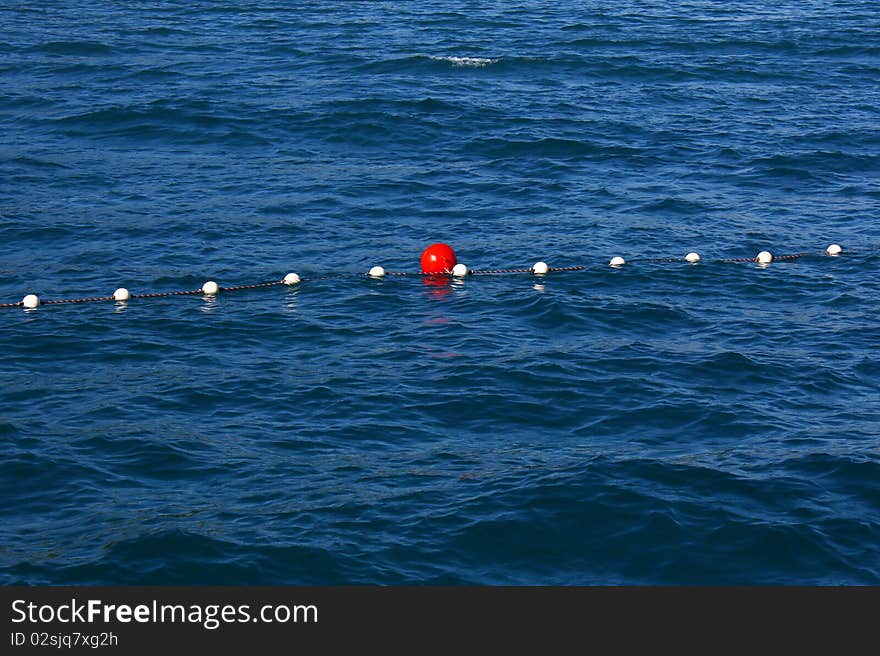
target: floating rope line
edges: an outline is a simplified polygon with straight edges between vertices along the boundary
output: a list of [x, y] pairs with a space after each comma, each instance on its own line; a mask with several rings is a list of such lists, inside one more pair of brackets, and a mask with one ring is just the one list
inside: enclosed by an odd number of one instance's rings
[[767, 251], [762, 251], [757, 258], [730, 258], [718, 260], [727, 263], [754, 262], [768, 264], [772, 261], [789, 260], [795, 260], [807, 256], [812, 255], [812, 253], [806, 252], [784, 255], [771, 256], [769, 260], [765, 257], [759, 257], [762, 255], [770, 255]]
[[[278, 286], [294, 286], [304, 281], [297, 273], [288, 273], [283, 279], [251, 284], [220, 287], [215, 281], [206, 281], [200, 289], [188, 290], [131, 294], [127, 288], [119, 288], [110, 296], [85, 297], [68, 299], [42, 300], [35, 294], [28, 294], [20, 302], [0, 304], [0, 309], [22, 307], [30, 310], [42, 305], [58, 305], [100, 302], [125, 302], [131, 299], [148, 299], [169, 297], [202, 295], [211, 297], [221, 292], [225, 293]], [[377, 280], [384, 277], [461, 278], [470, 275], [497, 275], [520, 274], [544, 275], [548, 273], [582, 271], [588, 269], [587, 265], [551, 267], [542, 260], [527, 268], [495, 269], [471, 269], [464, 265], [456, 263], [452, 268], [441, 271], [386, 271], [382, 266], [374, 266], [366, 275]], [[818, 253], [802, 252], [784, 255], [773, 255], [767, 251], [762, 251], [752, 258], [723, 258], [715, 261], [725, 263], [757, 263], [764, 266], [776, 261], [791, 261]], [[698, 253], [690, 252], [683, 258], [636, 258], [631, 263], [685, 263], [695, 264], [703, 260]], [[821, 255], [838, 256], [844, 251], [838, 244], [830, 244]], [[310, 282], [338, 278], [345, 275], [339, 273], [306, 278]], [[617, 255], [608, 262], [611, 267], [620, 268], [628, 262]]]
[[[191, 295], [204, 294], [203, 288], [197, 290], [181, 291], [163, 292], [153, 293], [131, 294], [130, 297], [135, 299], [142, 298], [158, 298], [174, 296]], [[106, 300], [118, 300], [122, 301], [128, 299], [120, 299], [115, 296]]]
[[284, 284], [284, 281], [272, 281], [270, 282], [258, 283], [254, 284], [225, 287], [220, 287], [219, 290], [225, 292], [253, 289], [277, 286]]
[[107, 297], [93, 297], [69, 299], [51, 300], [41, 301], [41, 304], [48, 305], [73, 304], [106, 301], [112, 301], [117, 300], [112, 296]]
[[[632, 263], [646, 263], [655, 264], [664, 263], [672, 263], [681, 262], [683, 258], [637, 258], [629, 261]], [[753, 258], [746, 258], [752, 261], [754, 261]]]
[[493, 270], [469, 270], [468, 273], [474, 275], [501, 275], [505, 274], [528, 273], [533, 273], [532, 269], [495, 269]]

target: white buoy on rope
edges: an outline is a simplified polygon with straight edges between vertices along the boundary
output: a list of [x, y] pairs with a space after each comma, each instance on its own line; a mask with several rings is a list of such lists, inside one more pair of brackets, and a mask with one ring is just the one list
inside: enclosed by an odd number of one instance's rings
[[698, 262], [702, 259], [699, 254], [695, 252], [690, 252], [685, 255], [685, 260], [690, 263], [694, 263]]
[[462, 277], [468, 275], [468, 269], [466, 265], [461, 263], [457, 263], [452, 269], [452, 276]]
[[130, 293], [128, 289], [124, 288], [119, 288], [114, 291], [113, 296], [116, 301], [126, 301], [130, 299]]
[[300, 276], [295, 273], [287, 273], [284, 278], [282, 282], [287, 285], [293, 285], [298, 284], [301, 280]]
[[540, 275], [544, 275], [548, 273], [549, 267], [547, 263], [542, 261], [539, 261], [534, 264], [532, 268], [532, 273]]
[[34, 294], [30, 294], [23, 297], [22, 301], [22, 305], [26, 308], [31, 309], [37, 308], [40, 303], [39, 297]]
[[613, 267], [618, 267], [622, 266], [626, 263], [624, 258], [620, 256], [615, 256], [610, 260], [609, 265]]
[[773, 258], [772, 254], [768, 251], [760, 251], [756, 256], [754, 260], [760, 264], [769, 264], [772, 262]]
[[203, 284], [201, 291], [207, 295], [216, 295], [219, 290], [219, 285], [214, 281], [208, 281]]
[[837, 244], [830, 244], [826, 250], [826, 254], [832, 256], [838, 256], [842, 251], [842, 247]]
[[379, 278], [384, 277], [386, 273], [385, 269], [381, 266], [373, 266], [369, 271], [368, 275], [375, 278]]

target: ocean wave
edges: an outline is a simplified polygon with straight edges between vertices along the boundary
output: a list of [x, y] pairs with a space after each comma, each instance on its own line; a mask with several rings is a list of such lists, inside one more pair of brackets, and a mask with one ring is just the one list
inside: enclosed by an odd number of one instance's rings
[[419, 55], [398, 55], [388, 56], [378, 59], [359, 61], [355, 64], [361, 72], [376, 74], [397, 73], [411, 73], [434, 74], [445, 70], [460, 69], [478, 69], [502, 63], [502, 58], [434, 55]]
[[27, 50], [31, 52], [51, 55], [70, 56], [94, 56], [111, 54], [114, 50], [112, 46], [101, 42], [88, 40], [63, 40], [61, 41], [50, 41], [32, 46]]
[[499, 63], [500, 58], [473, 57], [469, 56], [442, 56], [432, 55], [428, 57], [433, 60], [449, 62], [456, 67], [471, 67], [475, 68], [484, 67], [489, 65]]

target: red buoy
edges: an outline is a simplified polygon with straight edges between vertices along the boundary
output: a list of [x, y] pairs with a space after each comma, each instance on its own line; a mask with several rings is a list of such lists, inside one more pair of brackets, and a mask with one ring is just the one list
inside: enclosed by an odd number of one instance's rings
[[436, 243], [429, 246], [423, 251], [420, 261], [422, 272], [428, 274], [437, 274], [450, 273], [457, 262], [455, 254], [453, 250], [449, 245], [442, 243]]

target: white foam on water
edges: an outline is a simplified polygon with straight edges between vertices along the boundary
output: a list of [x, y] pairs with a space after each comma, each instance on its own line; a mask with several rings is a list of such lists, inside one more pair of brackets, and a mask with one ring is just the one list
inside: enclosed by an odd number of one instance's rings
[[450, 56], [430, 56], [431, 59], [450, 62], [453, 66], [468, 67], [482, 67], [491, 64], [497, 63], [500, 59], [494, 58], [466, 57]]

